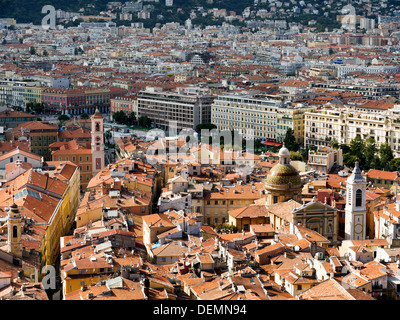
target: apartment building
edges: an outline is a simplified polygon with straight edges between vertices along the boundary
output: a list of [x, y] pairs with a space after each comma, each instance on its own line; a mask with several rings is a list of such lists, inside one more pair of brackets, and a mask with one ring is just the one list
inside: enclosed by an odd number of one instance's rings
[[330, 82], [328, 83], [313, 83], [310, 85], [314, 88], [322, 88], [328, 90], [341, 91], [352, 92], [362, 94], [364, 98], [368, 99], [375, 100], [379, 99], [385, 96], [392, 96], [398, 99], [399, 95], [398, 88], [394, 85], [382, 84], [372, 83], [367, 85], [353, 84], [349, 84]]
[[277, 139], [282, 142], [284, 138], [288, 129], [291, 128], [298, 143], [303, 144], [304, 140], [304, 124], [305, 112], [314, 110], [314, 107], [310, 106], [305, 106], [301, 104], [297, 104], [296, 106], [279, 107], [277, 110], [277, 122], [276, 129]]
[[83, 87], [85, 88], [71, 89], [61, 89], [49, 88], [42, 91], [42, 101], [46, 106], [49, 109], [54, 112], [61, 112], [73, 115], [84, 113], [95, 113], [96, 108], [101, 112], [108, 112], [110, 107], [110, 100], [118, 96], [126, 95], [127, 90], [117, 87], [111, 87], [95, 88]]
[[25, 87], [25, 104], [30, 103], [41, 103], [42, 101], [42, 91], [47, 88], [45, 87], [40, 87], [35, 86], [31, 87]]
[[36, 81], [28, 81], [6, 80], [0, 80], [0, 104], [2, 104], [14, 107], [20, 107], [25, 108], [25, 93], [26, 87], [30, 87], [39, 86], [40, 83]]
[[59, 129], [57, 125], [52, 125], [47, 122], [43, 121], [29, 121], [31, 122], [22, 123], [17, 127], [13, 129], [13, 135], [15, 140], [21, 137], [27, 137], [30, 143], [30, 149], [29, 151], [43, 157], [47, 161], [51, 161], [51, 153], [49, 147], [49, 145], [57, 141]]
[[110, 100], [111, 104], [110, 110], [111, 114], [113, 114], [119, 111], [122, 111], [128, 115], [129, 114], [133, 112], [137, 115], [138, 111], [138, 101], [136, 96], [121, 96]]
[[309, 171], [313, 170], [322, 173], [329, 173], [332, 168], [335, 164], [339, 166], [343, 166], [343, 157], [341, 149], [335, 149], [328, 147], [324, 146], [320, 146], [316, 151], [309, 150], [307, 166]]
[[158, 87], [146, 87], [146, 89], [138, 94], [138, 116], [147, 116], [152, 120], [155, 127], [165, 130], [168, 129], [171, 122], [176, 122], [177, 130], [184, 129], [194, 129], [199, 123], [211, 123], [211, 106], [215, 97], [207, 93], [199, 91], [193, 91], [167, 92]]
[[51, 152], [52, 161], [69, 161], [75, 164], [79, 167], [80, 173], [80, 186], [81, 190], [85, 190], [89, 182], [93, 175], [92, 160], [92, 151], [90, 148], [86, 148], [80, 145], [76, 140], [73, 140], [68, 142], [56, 142], [49, 145], [49, 148]]
[[10, 128], [14, 128], [21, 124], [26, 122], [35, 121], [37, 118], [37, 116], [31, 114], [18, 111], [9, 110], [5, 110], [5, 111], [0, 112], [0, 126], [5, 127], [6, 129]]
[[321, 109], [305, 113], [305, 138], [304, 143], [306, 147], [310, 145], [323, 146], [328, 146], [332, 138], [336, 139], [339, 144], [344, 144], [349, 145], [351, 140], [357, 136], [359, 136], [363, 139], [370, 137], [374, 138], [378, 147], [382, 144], [387, 142], [391, 147], [395, 157], [400, 157], [400, 124], [398, 121], [398, 116], [393, 113], [388, 113], [374, 114], [363, 112], [359, 112], [347, 109], [342, 109], [335, 108], [331, 109]]
[[249, 129], [255, 130], [253, 131], [254, 137], [263, 140], [270, 138], [277, 139], [277, 134], [276, 130], [277, 124], [277, 111], [280, 106], [282, 106], [281, 101], [254, 95], [220, 95], [215, 99], [211, 109], [211, 122], [220, 130], [234, 130], [239, 133], [245, 135]]
[[398, 71], [398, 67], [396, 66], [390, 66], [386, 65], [378, 66], [380, 65], [371, 66], [349, 65], [338, 65], [337, 68], [337, 75], [338, 77], [342, 77], [348, 73], [356, 71], [361, 71], [365, 72], [369, 74], [380, 73], [393, 73], [391, 72], [397, 73]]
[[31, 168], [26, 171], [15, 178], [5, 183], [4, 188], [0, 189], [0, 206], [6, 207], [13, 202], [20, 208], [23, 208], [22, 213], [30, 223], [22, 225], [22, 219], [18, 221], [21, 232], [17, 235], [24, 240], [19, 248], [23, 258], [29, 251], [36, 252], [39, 258], [40, 270], [46, 265], [54, 265], [60, 253], [60, 237], [68, 233], [71, 229], [79, 202], [79, 170], [77, 166], [69, 162], [68, 163], [52, 162], [50, 165], [56, 170], [40, 173]]

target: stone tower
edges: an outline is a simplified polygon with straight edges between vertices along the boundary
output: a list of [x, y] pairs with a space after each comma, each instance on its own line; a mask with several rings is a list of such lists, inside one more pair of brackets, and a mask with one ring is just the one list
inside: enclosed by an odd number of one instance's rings
[[8, 251], [14, 255], [22, 258], [22, 245], [21, 236], [22, 218], [19, 211], [18, 206], [13, 202], [8, 213], [7, 219], [8, 241]]
[[366, 187], [367, 183], [361, 173], [358, 162], [356, 162], [355, 167], [352, 173], [346, 182], [346, 196], [345, 219], [345, 240], [361, 240], [365, 239], [366, 233]]
[[104, 168], [105, 161], [104, 144], [104, 135], [103, 122], [103, 118], [97, 109], [91, 118], [91, 140], [92, 162], [92, 175], [94, 176]]

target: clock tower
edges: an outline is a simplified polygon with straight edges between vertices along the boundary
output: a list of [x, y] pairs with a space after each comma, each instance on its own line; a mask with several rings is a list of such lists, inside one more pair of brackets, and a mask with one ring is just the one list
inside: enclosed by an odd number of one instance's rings
[[356, 162], [355, 167], [352, 173], [346, 182], [346, 196], [345, 219], [345, 240], [364, 240], [366, 236], [366, 187], [367, 183], [361, 173], [358, 162]]
[[104, 137], [103, 118], [99, 112], [97, 108], [95, 112], [91, 118], [91, 140], [92, 162], [92, 175], [93, 177], [104, 168], [105, 164], [104, 143]]

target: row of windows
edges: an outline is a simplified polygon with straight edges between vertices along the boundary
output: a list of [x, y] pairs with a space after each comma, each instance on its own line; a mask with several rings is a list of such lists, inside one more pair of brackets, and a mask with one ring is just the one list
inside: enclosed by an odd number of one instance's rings
[[[73, 163], [74, 162], [75, 162], [77, 158], [78, 157], [72, 156], [71, 158]], [[65, 159], [65, 161], [69, 161], [69, 156], [66, 156]], [[63, 161], [64, 159], [63, 160], [61, 156], [60, 155], [58, 161]], [[83, 160], [83, 159], [80, 155], [79, 160], [81, 163]], [[87, 155], [86, 159], [87, 163], [89, 161], [89, 157]], [[88, 165], [87, 168], [89, 168]]]
[[[214, 200], [213, 203], [215, 205], [220, 205], [218, 204], [224, 205], [226, 204], [226, 200], [222, 200], [218, 201], [219, 200]], [[234, 200], [230, 200], [229, 202], [232, 206], [234, 204]], [[209, 200], [205, 203], [208, 205], [212, 204], [211, 203], [211, 201]], [[242, 201], [241, 200], [237, 200], [237, 204], [241, 204]]]

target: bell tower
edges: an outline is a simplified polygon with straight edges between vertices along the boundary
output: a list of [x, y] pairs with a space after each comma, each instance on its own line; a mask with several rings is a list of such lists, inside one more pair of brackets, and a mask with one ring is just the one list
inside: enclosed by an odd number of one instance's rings
[[7, 217], [8, 242], [8, 251], [18, 257], [22, 258], [22, 247], [21, 234], [22, 218], [19, 211], [18, 207], [14, 201], [10, 208]]
[[364, 240], [366, 236], [366, 187], [367, 183], [361, 173], [358, 162], [356, 162], [355, 167], [352, 173], [346, 182], [346, 196], [345, 219], [345, 240]]
[[104, 168], [105, 161], [104, 146], [104, 139], [103, 118], [96, 107], [95, 113], [91, 116], [91, 140], [92, 162], [92, 176], [94, 176], [100, 171]]

